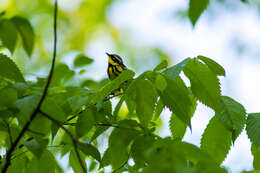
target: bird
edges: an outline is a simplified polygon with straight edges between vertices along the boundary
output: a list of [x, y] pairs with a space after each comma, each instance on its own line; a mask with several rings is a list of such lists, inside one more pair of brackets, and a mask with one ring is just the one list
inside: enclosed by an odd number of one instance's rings
[[125, 70], [127, 70], [127, 68], [124, 64], [122, 59], [119, 55], [115, 54], [112, 54], [106, 53], [108, 57], [108, 64], [107, 73], [110, 80], [114, 80], [117, 76]]

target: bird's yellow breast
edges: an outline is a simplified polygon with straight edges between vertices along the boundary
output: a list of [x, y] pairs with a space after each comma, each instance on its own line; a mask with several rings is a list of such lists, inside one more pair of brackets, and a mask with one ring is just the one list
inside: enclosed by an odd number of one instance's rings
[[115, 62], [115, 60], [114, 62], [110, 56], [108, 60], [109, 62], [109, 64], [116, 66], [114, 65], [118, 65], [119, 64]]

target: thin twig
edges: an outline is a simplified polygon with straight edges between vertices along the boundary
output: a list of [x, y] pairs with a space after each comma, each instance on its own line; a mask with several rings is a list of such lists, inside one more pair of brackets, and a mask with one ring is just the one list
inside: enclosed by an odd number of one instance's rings
[[44, 136], [46, 135], [40, 132], [35, 131], [28, 128], [27, 131], [37, 135]]
[[8, 136], [9, 136], [10, 144], [13, 145], [13, 142], [10, 128], [8, 121], [7, 123], [6, 120], [3, 120], [3, 121], [5, 124], [7, 128]]
[[113, 98], [124, 94], [124, 92], [120, 92], [120, 93], [112, 95], [112, 96], [104, 98], [104, 101], [107, 101]]
[[71, 139], [73, 144], [74, 149], [79, 162], [84, 173], [88, 172], [87, 171], [85, 166], [84, 165], [83, 161], [81, 159], [80, 154], [79, 156], [78, 145], [77, 147], [78, 141], [73, 137], [72, 133], [63, 126], [62, 122], [59, 121], [53, 118], [44, 112], [40, 110], [39, 112], [42, 113], [40, 114], [47, 118], [53, 122], [58, 126], [64, 130]]
[[[27, 151], [24, 151], [15, 155], [12, 155], [14, 156], [10, 159], [13, 160], [19, 156], [29, 151], [30, 150], [25, 150]], [[49, 148], [64, 147], [66, 145], [64, 144], [60, 144], [62, 145], [54, 145], [46, 146]]]
[[46, 85], [44, 89], [43, 93], [37, 106], [33, 112], [32, 113], [29, 120], [27, 122], [10, 148], [7, 152], [6, 157], [6, 161], [3, 167], [2, 172], [2, 173], [6, 173], [10, 163], [11, 156], [16, 147], [23, 136], [27, 130], [29, 126], [36, 116], [39, 111], [42, 104], [47, 94], [50, 83], [53, 75], [55, 63], [56, 57], [57, 39], [57, 0], [55, 0], [54, 7], [54, 45], [53, 56], [51, 68], [49, 74]]
[[117, 125], [118, 124], [104, 123], [97, 123], [93, 125], [98, 126], [102, 126], [111, 127], [123, 129], [135, 131], [139, 131], [133, 128], [129, 128]]

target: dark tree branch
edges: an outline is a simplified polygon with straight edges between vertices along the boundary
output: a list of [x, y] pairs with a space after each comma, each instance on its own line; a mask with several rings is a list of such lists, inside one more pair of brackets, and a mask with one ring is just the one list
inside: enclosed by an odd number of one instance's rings
[[44, 112], [40, 110], [39, 112], [42, 114], [40, 115], [42, 115], [50, 120], [65, 131], [70, 138], [71, 138], [74, 149], [79, 162], [84, 173], [88, 172], [87, 171], [85, 166], [84, 165], [83, 161], [81, 159], [78, 149], [78, 142], [73, 136], [71, 132], [63, 126], [63, 123], [53, 118]]
[[38, 104], [34, 111], [32, 113], [29, 120], [25, 125], [21, 131], [18, 136], [13, 143], [10, 148], [7, 152], [6, 157], [6, 161], [3, 167], [2, 172], [2, 173], [6, 173], [11, 161], [11, 156], [13, 152], [17, 146], [19, 142], [27, 130], [28, 130], [29, 126], [31, 123], [35, 118], [40, 109], [41, 106], [47, 94], [48, 90], [53, 74], [55, 64], [56, 56], [57, 38], [57, 0], [55, 0], [54, 9], [54, 26], [53, 24], [54, 30], [54, 46], [52, 63], [47, 82], [42, 95]]

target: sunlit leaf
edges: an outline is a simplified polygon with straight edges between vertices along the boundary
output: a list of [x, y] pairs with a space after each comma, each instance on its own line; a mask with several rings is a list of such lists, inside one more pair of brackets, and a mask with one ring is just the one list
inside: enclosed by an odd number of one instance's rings
[[211, 70], [217, 75], [224, 76], [225, 76], [225, 71], [223, 67], [216, 62], [209, 58], [202, 56], [198, 56], [198, 58], [204, 62], [210, 69]]
[[137, 125], [136, 121], [132, 120], [124, 120], [119, 123], [120, 129], [119, 128], [115, 128], [111, 134], [109, 138], [109, 142], [110, 156], [113, 156], [108, 158], [110, 158], [109, 163], [112, 164], [113, 168], [116, 169], [120, 167], [123, 163], [127, 161], [129, 157], [128, 148], [128, 147], [133, 140], [138, 136], [138, 131], [134, 130], [135, 127], [137, 127]]
[[155, 141], [155, 137], [153, 136], [146, 135], [144, 136], [138, 136], [134, 141], [131, 147], [131, 154], [134, 160], [136, 165], [135, 165], [138, 169], [140, 166], [140, 168], [144, 167], [146, 163], [145, 156], [145, 152], [148, 152], [145, 150], [147, 150], [152, 146]]
[[0, 109], [4, 107], [8, 108], [9, 107], [15, 107], [15, 103], [18, 98], [18, 95], [16, 90], [12, 88], [3, 88], [5, 89], [1, 89], [0, 92]]
[[76, 132], [78, 137], [82, 137], [82, 136], [86, 135], [93, 126], [95, 122], [95, 115], [96, 111], [91, 108], [90, 108], [86, 110], [79, 116], [76, 126]]
[[37, 157], [39, 158], [41, 157], [43, 152], [44, 152], [45, 149], [46, 151], [46, 147], [48, 143], [48, 140], [42, 140], [42, 142], [40, 143], [38, 142], [34, 139], [29, 141], [25, 141], [24, 140], [23, 145]]
[[242, 105], [231, 98], [226, 96], [222, 96], [221, 99], [221, 109], [222, 109], [220, 113], [216, 113], [216, 115], [232, 133], [232, 137], [233, 143], [235, 140], [242, 131], [244, 127], [246, 120], [246, 113], [245, 109]]
[[167, 86], [167, 82], [163, 76], [159, 74], [158, 74], [155, 80], [155, 85], [158, 90], [163, 91]]
[[[71, 152], [70, 150], [69, 160], [69, 164], [73, 169], [75, 173], [85, 173], [82, 168], [79, 161], [77, 156], [74, 150], [72, 150]], [[86, 171], [86, 164], [87, 163], [83, 162], [83, 165]], [[82, 156], [80, 154], [81, 159], [84, 160]]]
[[10, 58], [5, 55], [0, 53], [0, 76], [1, 76], [8, 79], [18, 82], [25, 82], [24, 78], [22, 74], [17, 66]]
[[167, 68], [168, 64], [169, 63], [165, 60], [164, 60], [154, 68], [154, 71], [159, 71], [163, 69]]
[[188, 15], [191, 22], [194, 27], [196, 23], [199, 18], [203, 12], [204, 12], [208, 5], [210, 1], [208, 0], [190, 0], [189, 3]]
[[191, 59], [186, 65], [184, 69], [185, 74], [189, 79], [191, 83], [191, 89], [193, 94], [199, 101], [215, 110], [216, 112], [220, 112], [221, 108], [221, 104], [220, 89], [219, 79], [217, 77], [208, 67], [208, 66], [202, 63], [195, 59]]
[[16, 28], [18, 31], [21, 37], [23, 42], [23, 46], [26, 52], [30, 57], [31, 55], [33, 50], [34, 44], [35, 35], [32, 27], [30, 23], [27, 19], [17, 16], [16, 16], [11, 19], [11, 20], [16, 26]]
[[73, 62], [75, 67], [82, 67], [86, 65], [91, 64], [94, 60], [88, 57], [83, 54], [79, 54], [79, 56], [78, 54], [74, 60], [74, 62]]
[[136, 84], [136, 112], [139, 119], [142, 124], [146, 127], [151, 119], [153, 114], [154, 108], [157, 98], [157, 94], [153, 86], [149, 81], [145, 80], [139, 80]]
[[7, 19], [2, 19], [4, 20], [0, 20], [0, 39], [5, 47], [8, 48], [11, 53], [13, 53], [16, 45], [17, 37], [17, 32], [15, 26], [11, 21]]
[[246, 121], [246, 131], [248, 136], [251, 141], [256, 147], [260, 147], [260, 129], [259, 131], [260, 125], [260, 113], [251, 113], [247, 115], [249, 116], [248, 117]]
[[226, 157], [231, 146], [232, 142], [232, 134], [220, 121], [215, 115], [210, 121], [202, 136], [201, 143], [201, 149], [205, 151], [216, 160], [216, 162], [220, 165]]
[[181, 62], [173, 66], [168, 68], [164, 71], [163, 70], [163, 74], [164, 74], [170, 78], [171, 79], [176, 79], [179, 75], [183, 69], [190, 60], [190, 58], [187, 58], [185, 59]]
[[79, 143], [78, 146], [78, 147], [85, 155], [90, 156], [91, 156], [98, 161], [101, 162], [101, 156], [98, 150], [97, 149], [97, 148], [90, 144], [83, 143]]
[[174, 80], [168, 78], [167, 81], [167, 86], [166, 88], [160, 95], [163, 102], [176, 116], [191, 128], [190, 120], [193, 113], [193, 107], [191, 99], [189, 95], [189, 91], [185, 84], [180, 77], [178, 77]]
[[187, 125], [176, 116], [177, 115], [172, 114], [171, 117], [170, 122], [169, 120], [169, 125], [171, 133], [174, 139], [182, 140], [183, 137], [186, 131]]
[[251, 150], [253, 157], [254, 155], [253, 165], [256, 170], [260, 170], [260, 149], [259, 145], [258, 147], [253, 144], [251, 146]]

